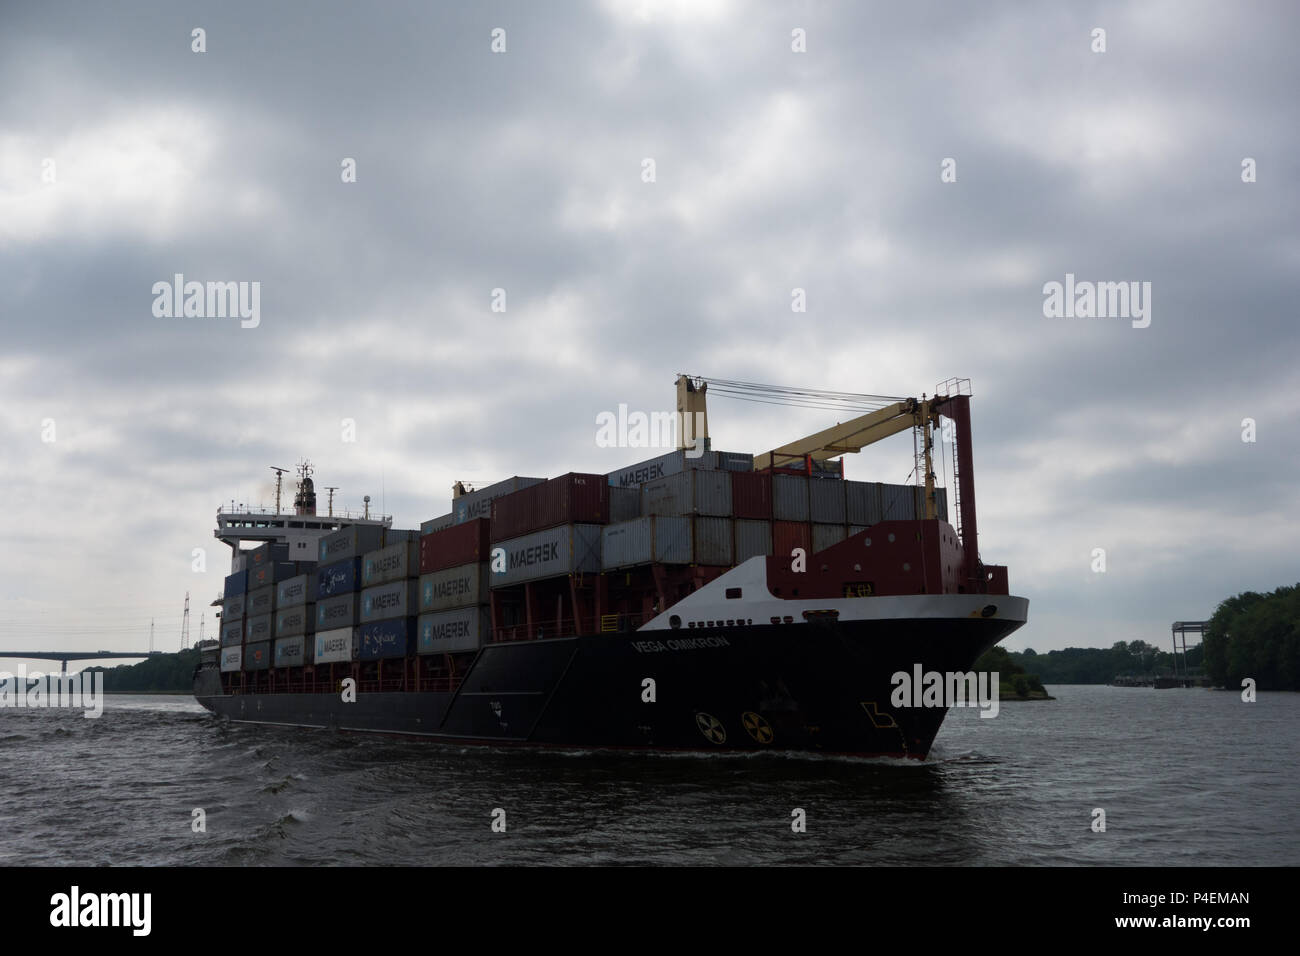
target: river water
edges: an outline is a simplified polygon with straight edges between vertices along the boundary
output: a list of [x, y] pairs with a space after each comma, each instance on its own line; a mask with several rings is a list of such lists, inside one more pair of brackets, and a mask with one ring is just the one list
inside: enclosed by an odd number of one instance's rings
[[[1300, 695], [1261, 693], [1254, 704], [1229, 691], [1071, 686], [1049, 687], [1055, 702], [1005, 702], [993, 720], [970, 708], [950, 711], [928, 762], [763, 755], [728, 757], [465, 748], [321, 731], [229, 724], [182, 697], [109, 696], [102, 718], [85, 720], [77, 710], [0, 710], [0, 862], [6, 865], [617, 864], [1297, 865], [1300, 857]], [[1093, 832], [1094, 809], [1105, 810], [1105, 832]], [[806, 833], [792, 830], [795, 809], [804, 810]], [[194, 832], [195, 809], [202, 810], [205, 832]]]

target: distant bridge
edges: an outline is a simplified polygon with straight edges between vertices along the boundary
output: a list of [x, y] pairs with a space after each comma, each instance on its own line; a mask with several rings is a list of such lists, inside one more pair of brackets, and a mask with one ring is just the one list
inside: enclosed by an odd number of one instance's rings
[[0, 658], [15, 658], [39, 660], [56, 660], [62, 662], [62, 672], [66, 673], [68, 661], [87, 661], [103, 659], [126, 658], [142, 659], [161, 654], [161, 651], [138, 652], [99, 651], [95, 652], [77, 651], [56, 651], [42, 650], [40, 651], [0, 651]]

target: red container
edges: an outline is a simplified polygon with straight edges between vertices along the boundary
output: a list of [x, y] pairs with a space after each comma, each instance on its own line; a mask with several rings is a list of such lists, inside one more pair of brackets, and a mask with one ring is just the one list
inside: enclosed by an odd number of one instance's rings
[[771, 474], [759, 472], [733, 472], [731, 476], [733, 513], [736, 518], [771, 520], [773, 515]]
[[488, 561], [490, 556], [490, 521], [485, 518], [479, 518], [426, 535], [420, 538], [420, 573], [424, 574], [466, 564]]
[[559, 525], [574, 524], [607, 524], [609, 519], [609, 484], [605, 475], [570, 473], [537, 485], [531, 486], [493, 500], [491, 539], [495, 542]]
[[773, 521], [773, 556], [779, 559], [789, 560], [793, 549], [802, 548], [806, 556], [812, 554], [811, 537], [811, 524], [803, 522]]

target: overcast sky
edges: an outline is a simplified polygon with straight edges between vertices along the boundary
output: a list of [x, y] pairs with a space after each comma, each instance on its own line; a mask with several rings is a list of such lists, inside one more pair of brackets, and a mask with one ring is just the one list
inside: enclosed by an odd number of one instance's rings
[[[156, 617], [159, 649], [176, 649], [185, 591], [208, 622], [230, 555], [211, 535], [219, 503], [270, 501], [271, 466], [313, 460], [318, 487], [340, 485], [339, 506], [359, 508], [366, 493], [403, 528], [448, 511], [452, 481], [611, 470], [654, 452], [596, 447], [595, 418], [604, 409], [673, 409], [675, 373], [893, 395], [918, 395], [953, 375], [971, 378], [981, 550], [1031, 602], [1030, 621], [1006, 646], [1039, 650], [1141, 639], [1168, 646], [1171, 620], [1206, 618], [1226, 595], [1296, 583], [1300, 372], [1296, 8], [1288, 3], [913, 4], [680, 2], [467, 4], [78, 4], [5, 2], [0, 9], [0, 521], [0, 647], [144, 648]], [[709, 405], [714, 448], [758, 452], [833, 423], [830, 413], [717, 399]], [[153, 283], [186, 280], [260, 282], [260, 324], [244, 329], [237, 318], [155, 317]], [[1150, 282], [1150, 319], [1045, 317], [1044, 284], [1077, 280]], [[905, 434], [846, 461], [848, 478], [903, 482], [912, 466]], [[207, 548], [207, 573], [191, 571], [193, 548]], [[792, 312], [793, 289], [805, 289], [807, 312]], [[341, 419], [355, 419], [356, 442], [343, 442]], [[1094, 572], [1093, 548], [1106, 549], [1106, 572]]]

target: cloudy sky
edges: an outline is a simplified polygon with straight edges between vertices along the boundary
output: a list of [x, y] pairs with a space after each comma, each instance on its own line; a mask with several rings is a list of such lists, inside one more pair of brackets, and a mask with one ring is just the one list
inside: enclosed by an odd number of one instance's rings
[[[1031, 602], [1031, 621], [1007, 646], [1045, 649], [1143, 639], [1167, 646], [1170, 621], [1207, 617], [1225, 595], [1295, 583], [1300, 371], [1296, 12], [1289, 3], [765, 4], [701, 0], [532, 4], [176, 3], [74, 4], [6, 1], [0, 11], [0, 483], [0, 647], [145, 648], [154, 617], [160, 649], [176, 648], [185, 591], [210, 620], [229, 554], [211, 535], [218, 504], [270, 501], [271, 466], [313, 460], [318, 486], [339, 485], [341, 506], [357, 508], [366, 493], [403, 528], [447, 511], [452, 481], [611, 470], [650, 453], [596, 447], [595, 418], [604, 409], [672, 409], [675, 373], [891, 395], [918, 395], [953, 375], [972, 379], [981, 550]], [[714, 399], [709, 410], [715, 448], [756, 452], [829, 425], [829, 413]], [[154, 315], [154, 282], [186, 280], [260, 282], [260, 321]], [[1150, 319], [1045, 317], [1045, 283], [1081, 280], [1150, 282]], [[902, 482], [912, 467], [906, 434], [847, 461], [849, 478]], [[192, 549], [207, 548], [207, 572], [192, 571]], [[792, 289], [805, 289], [807, 312], [792, 312]], [[1106, 573], [1093, 572], [1093, 548], [1106, 549]], [[343, 418], [356, 420], [356, 441], [342, 441]]]

